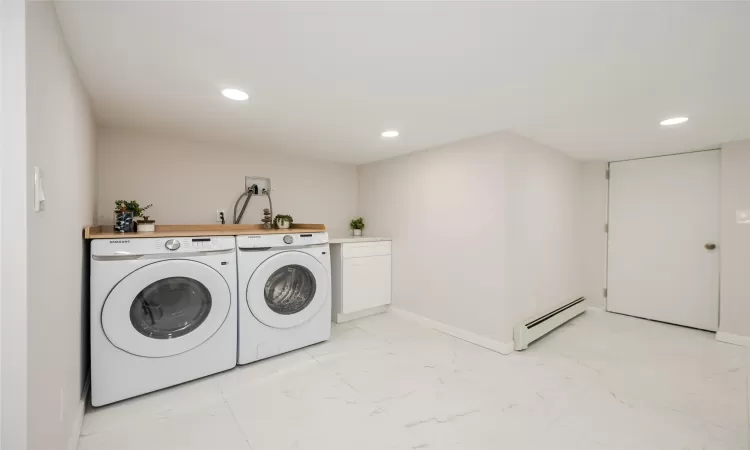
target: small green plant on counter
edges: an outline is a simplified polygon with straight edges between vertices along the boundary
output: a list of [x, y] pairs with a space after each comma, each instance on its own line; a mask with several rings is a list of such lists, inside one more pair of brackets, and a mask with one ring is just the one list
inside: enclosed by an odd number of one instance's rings
[[136, 217], [143, 217], [144, 210], [145, 211], [153, 206], [153, 204], [150, 204], [142, 208], [137, 201], [133, 200], [129, 201], [123, 200], [116, 200], [115, 203], [116, 207], [114, 212], [127, 211], [132, 211], [135, 218]]
[[277, 227], [282, 228], [287, 227], [293, 223], [293, 217], [289, 215], [277, 214], [274, 219], [274, 223]]
[[365, 228], [365, 225], [364, 220], [361, 216], [357, 218], [353, 219], [350, 222], [350, 228], [353, 230], [361, 230]]

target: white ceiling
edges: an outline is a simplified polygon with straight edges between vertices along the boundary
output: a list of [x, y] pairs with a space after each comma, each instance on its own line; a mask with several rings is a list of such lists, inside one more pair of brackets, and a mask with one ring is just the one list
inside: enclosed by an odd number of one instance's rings
[[[618, 159], [716, 147], [719, 143], [750, 137], [750, 2], [709, 2], [601, 3], [471, 2], [57, 2], [56, 7], [68, 42], [101, 124], [143, 129], [150, 132], [244, 145], [250, 148], [352, 163], [364, 163], [491, 132], [509, 129], [583, 159]], [[249, 103], [230, 102], [218, 93], [225, 86], [247, 89], [251, 96]], [[663, 118], [687, 114], [691, 121], [669, 129], [658, 126]], [[383, 141], [379, 132], [394, 128], [402, 132], [397, 140]]]

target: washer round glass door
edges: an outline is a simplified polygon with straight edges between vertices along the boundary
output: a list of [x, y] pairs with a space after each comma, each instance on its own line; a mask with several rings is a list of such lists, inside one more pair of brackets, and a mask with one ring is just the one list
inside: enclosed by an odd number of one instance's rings
[[265, 325], [277, 328], [290, 328], [306, 322], [316, 315], [325, 303], [329, 293], [329, 275], [323, 265], [311, 255], [297, 251], [287, 251], [272, 256], [264, 261], [255, 271], [250, 278], [246, 293], [247, 304], [252, 314]]
[[109, 294], [102, 310], [102, 327], [110, 342], [117, 347], [134, 355], [150, 357], [163, 357], [176, 355], [194, 348], [206, 341], [223, 325], [231, 306], [231, 294], [225, 279], [215, 270], [202, 263], [186, 260], [170, 260], [152, 263], [133, 272], [118, 283]]

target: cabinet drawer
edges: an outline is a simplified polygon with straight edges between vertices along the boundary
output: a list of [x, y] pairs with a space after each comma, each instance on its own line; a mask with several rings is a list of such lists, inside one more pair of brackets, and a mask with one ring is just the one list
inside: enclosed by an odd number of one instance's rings
[[354, 258], [371, 256], [390, 255], [391, 253], [391, 241], [377, 241], [379, 242], [355, 243], [347, 243], [342, 245], [342, 254], [343, 258]]
[[342, 313], [347, 314], [378, 306], [386, 305], [391, 303], [391, 259], [390, 255], [377, 256], [347, 259], [343, 261], [343, 292]]

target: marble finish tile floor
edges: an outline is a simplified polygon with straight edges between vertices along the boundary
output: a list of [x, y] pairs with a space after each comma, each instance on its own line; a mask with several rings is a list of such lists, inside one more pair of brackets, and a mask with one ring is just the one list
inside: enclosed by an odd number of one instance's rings
[[331, 341], [193, 382], [86, 412], [78, 450], [261, 450], [490, 449], [624, 449], [748, 449], [747, 349], [717, 342], [710, 333], [591, 310], [519, 353], [501, 355], [387, 313], [335, 326]]

